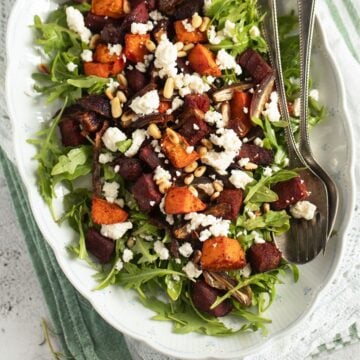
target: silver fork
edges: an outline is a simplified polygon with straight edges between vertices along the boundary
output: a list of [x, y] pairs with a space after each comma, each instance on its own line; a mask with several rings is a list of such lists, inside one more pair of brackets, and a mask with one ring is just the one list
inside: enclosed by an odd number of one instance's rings
[[318, 255], [327, 239], [328, 223], [328, 198], [327, 187], [320, 177], [309, 167], [297, 149], [294, 137], [290, 127], [290, 119], [288, 111], [282, 71], [277, 19], [277, 7], [276, 0], [259, 0], [258, 2], [263, 12], [267, 13], [264, 19], [263, 25], [271, 62], [275, 70], [276, 80], [276, 84], [279, 95], [282, 118], [289, 124], [285, 129], [285, 134], [288, 150], [290, 168], [302, 168], [300, 175], [305, 181], [310, 192], [309, 200], [317, 206], [317, 213], [311, 221], [292, 218], [290, 221], [290, 230], [282, 235], [274, 235], [274, 240], [286, 260], [294, 263], [303, 264], [309, 262]]
[[[338, 207], [338, 191], [334, 182], [321, 166], [315, 160], [312, 153], [309, 140], [308, 127], [308, 113], [309, 79], [311, 52], [312, 39], [315, 15], [315, 0], [298, 0], [299, 19], [300, 27], [300, 62], [301, 66], [300, 73], [300, 84], [301, 88], [300, 101], [300, 135], [299, 150], [307, 164], [320, 176], [325, 183], [328, 190], [329, 207], [328, 236], [330, 236], [333, 229]], [[325, 251], [326, 241], [323, 245], [323, 251]]]

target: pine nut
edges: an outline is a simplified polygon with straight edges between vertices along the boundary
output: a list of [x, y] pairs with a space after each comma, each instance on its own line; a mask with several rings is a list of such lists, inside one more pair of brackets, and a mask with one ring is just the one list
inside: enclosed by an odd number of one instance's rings
[[263, 206], [263, 211], [266, 213], [270, 211], [270, 204], [268, 203], [264, 203]]
[[163, 92], [163, 96], [168, 99], [172, 98], [174, 91], [175, 84], [174, 79], [169, 77], [166, 81], [165, 84]]
[[89, 48], [93, 50], [94, 49], [95, 49], [101, 38], [99, 34], [96, 34], [92, 36], [89, 43]]
[[117, 80], [122, 88], [127, 88], [128, 86], [128, 82], [126, 78], [123, 74], [119, 73], [117, 76]]
[[206, 155], [208, 151], [206, 147], [204, 146], [200, 146], [197, 150], [197, 151], [201, 158], [202, 157]]
[[216, 192], [211, 196], [211, 200], [215, 200], [216, 199], [220, 196], [220, 192], [216, 191], [218, 192]]
[[120, 117], [122, 113], [122, 109], [119, 98], [117, 97], [116, 97], [111, 100], [111, 107], [112, 117], [116, 119]]
[[205, 173], [207, 169], [206, 166], [201, 166], [197, 168], [194, 172], [194, 176], [197, 177], [201, 177]]
[[177, 51], [179, 51], [183, 49], [184, 47], [184, 43], [182, 42], [177, 42], [176, 41], [175, 46], [177, 49]]
[[114, 98], [113, 93], [110, 88], [107, 88], [105, 91], [105, 95], [107, 96], [109, 100], [112, 100]]
[[230, 107], [229, 102], [223, 102], [221, 105], [221, 112], [225, 126], [226, 127], [229, 122], [230, 118]]
[[202, 21], [203, 21], [201, 17], [197, 12], [195, 12], [192, 17], [192, 21], [191, 22], [192, 26], [196, 29], [200, 27], [202, 25]]
[[147, 39], [145, 43], [145, 45], [148, 51], [153, 52], [156, 50], [156, 46], [154, 42], [152, 40], [148, 39]]
[[258, 165], [254, 163], [250, 162], [248, 162], [245, 166], [244, 164], [244, 168], [247, 170], [254, 170], [258, 168]]
[[186, 173], [190, 173], [194, 172], [197, 167], [198, 167], [198, 164], [195, 160], [194, 162], [184, 168], [184, 170]]
[[175, 131], [170, 128], [167, 128], [166, 131], [166, 133], [170, 140], [173, 144], [179, 144], [180, 140], [178, 135]]
[[127, 241], [126, 245], [127, 245], [128, 248], [132, 248], [135, 244], [136, 241], [135, 240], [133, 237], [130, 237]]
[[199, 28], [200, 31], [203, 32], [207, 30], [208, 26], [209, 25], [211, 20], [210, 19], [209, 17], [204, 17], [202, 20], [201, 26]]
[[157, 139], [161, 139], [162, 135], [160, 130], [156, 124], [155, 123], [151, 123], [148, 127], [147, 132], [152, 138]]
[[195, 175], [191, 174], [189, 175], [184, 178], [184, 182], [186, 185], [190, 185], [193, 181], [194, 180], [194, 176]]
[[219, 181], [215, 181], [213, 182], [213, 186], [215, 190], [215, 191], [219, 192], [223, 191], [223, 184]]
[[189, 43], [185, 45], [184, 46], [182, 50], [187, 52], [192, 49], [193, 49], [195, 45], [193, 43]]
[[133, 122], [136, 118], [137, 117], [136, 114], [131, 111], [126, 111], [122, 116], [121, 118], [122, 124], [125, 128], [126, 127]]
[[163, 182], [159, 185], [159, 189], [160, 193], [165, 194], [169, 188], [170, 188], [171, 184], [167, 182]]
[[198, 197], [198, 192], [191, 184], [188, 188], [193, 195], [197, 197]]
[[213, 148], [213, 144], [207, 139], [202, 139], [201, 142], [208, 150], [211, 150]]
[[121, 103], [125, 103], [127, 102], [127, 98], [124, 92], [122, 91], [117, 91], [116, 95], [119, 99]]
[[182, 58], [182, 57], [186, 57], [187, 56], [187, 52], [185, 51], [179, 51], [177, 55], [177, 57]]
[[130, 4], [128, 0], [124, 0], [123, 6], [123, 10], [125, 14], [127, 14], [131, 12], [131, 8]]

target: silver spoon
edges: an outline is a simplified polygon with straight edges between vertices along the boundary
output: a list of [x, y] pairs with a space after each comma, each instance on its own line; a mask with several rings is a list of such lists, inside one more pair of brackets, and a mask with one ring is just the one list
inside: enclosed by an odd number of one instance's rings
[[267, 40], [269, 53], [271, 62], [275, 70], [276, 80], [276, 84], [279, 95], [282, 118], [289, 124], [285, 129], [285, 135], [288, 149], [289, 163], [289, 168], [303, 168], [300, 172], [301, 177], [305, 180], [308, 189], [311, 193], [308, 200], [317, 206], [316, 216], [310, 221], [292, 218], [290, 221], [290, 230], [282, 235], [273, 236], [275, 243], [282, 252], [283, 257], [287, 260], [293, 263], [303, 264], [309, 262], [317, 256], [326, 242], [328, 229], [328, 197], [326, 185], [318, 175], [310, 169], [305, 161], [297, 149], [294, 137], [290, 127], [290, 119], [288, 111], [281, 64], [277, 17], [277, 9], [276, 0], [259, 0], [259, 4], [267, 14], [264, 19], [264, 30]]

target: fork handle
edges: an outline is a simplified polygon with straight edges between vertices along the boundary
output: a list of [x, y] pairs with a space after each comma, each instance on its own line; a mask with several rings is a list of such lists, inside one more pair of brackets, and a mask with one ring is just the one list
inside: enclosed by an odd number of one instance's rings
[[300, 51], [300, 89], [301, 87], [300, 96], [300, 130], [299, 149], [304, 158], [308, 159], [312, 157], [312, 153], [309, 140], [308, 123], [309, 110], [308, 109], [309, 85], [310, 62], [311, 56], [311, 49], [315, 15], [315, 4], [316, 0], [298, 0], [299, 21]]

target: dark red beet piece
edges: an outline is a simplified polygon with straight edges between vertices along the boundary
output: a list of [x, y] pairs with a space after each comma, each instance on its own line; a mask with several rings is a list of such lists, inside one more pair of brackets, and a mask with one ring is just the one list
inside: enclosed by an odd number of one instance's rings
[[107, 97], [100, 95], [88, 95], [78, 100], [78, 104], [82, 106], [84, 109], [93, 111], [99, 114], [108, 118], [111, 118], [111, 111], [109, 99]]
[[149, 11], [151, 11], [155, 9], [156, 5], [156, 1], [154, 0], [131, 0], [130, 3], [132, 8], [134, 8], [138, 5], [143, 2], [145, 3], [148, 10]]
[[90, 12], [88, 12], [85, 17], [85, 23], [86, 27], [90, 29], [92, 32], [99, 33], [106, 25], [110, 24], [114, 25], [119, 24], [118, 20], [108, 17], [96, 15]]
[[70, 117], [64, 117], [59, 124], [60, 131], [61, 135], [61, 139], [64, 146], [78, 146], [87, 142], [87, 139], [81, 134], [81, 130], [79, 125], [79, 121], [77, 119]]
[[158, 0], [158, 5], [159, 11], [160, 11], [165, 14], [170, 15], [174, 13], [177, 5], [181, 3], [184, 0]]
[[200, 119], [195, 116], [190, 116], [184, 123], [179, 130], [179, 133], [184, 136], [190, 145], [193, 146], [195, 145], [209, 133], [209, 129], [207, 125], [204, 120]]
[[240, 55], [238, 59], [238, 63], [248, 72], [257, 83], [260, 83], [268, 74], [272, 72], [272, 68], [270, 66], [262, 57], [259, 53], [252, 49], [248, 49]]
[[266, 242], [261, 244], [255, 244], [251, 246], [247, 253], [247, 260], [250, 264], [253, 272], [260, 273], [275, 269], [280, 265], [281, 260], [282, 256], [281, 252], [277, 248], [274, 243]]
[[99, 115], [94, 112], [90, 111], [82, 111], [84, 112], [79, 112], [73, 115], [78, 120], [81, 125], [82, 129], [82, 134], [85, 136], [91, 133], [98, 131], [101, 127], [103, 123], [103, 122]]
[[126, 69], [125, 71], [125, 75], [127, 79], [129, 88], [135, 93], [139, 92], [140, 90], [144, 88], [147, 83], [146, 75], [135, 68], [132, 69]]
[[231, 301], [228, 299], [224, 300], [223, 302], [213, 309], [210, 309], [212, 304], [216, 301], [217, 297], [222, 295], [222, 292], [209, 286], [205, 281], [200, 279], [195, 282], [192, 286], [191, 297], [194, 305], [199, 311], [204, 312], [217, 317], [221, 317], [227, 315], [233, 308]]
[[243, 200], [243, 193], [241, 190], [235, 189], [224, 189], [221, 193], [217, 200], [218, 204], [224, 203], [229, 204], [231, 207], [231, 211], [223, 218], [230, 220], [235, 220], [237, 217], [239, 213]]
[[301, 200], [306, 199], [309, 195], [306, 185], [303, 179], [299, 176], [286, 181], [280, 182], [273, 186], [272, 190], [277, 193], [279, 199], [271, 204], [271, 207], [275, 210], [280, 210], [285, 209], [289, 206], [294, 204]]
[[243, 143], [240, 150], [239, 154], [236, 159], [237, 160], [241, 159], [242, 158], [249, 158], [249, 161], [258, 165], [261, 165], [266, 166], [272, 164], [274, 161], [274, 154], [272, 150], [269, 150], [256, 145], [255, 144]]
[[180, 58], [178, 56], [177, 61], [177, 67], [179, 68], [180, 72], [181, 73], [188, 74], [192, 73], [191, 67], [190, 66], [187, 62], [186, 58]]
[[160, 203], [162, 196], [157, 187], [153, 179], [153, 174], [143, 174], [136, 182], [132, 187], [131, 191], [135, 198], [139, 206], [140, 210], [146, 212], [150, 212], [156, 204]]
[[115, 24], [111, 23], [110, 24], [106, 24], [101, 31], [100, 35], [101, 37], [102, 42], [107, 43], [113, 44], [117, 44], [122, 42], [124, 36], [124, 32], [122, 31], [121, 26], [116, 26]]
[[196, 12], [200, 14], [202, 13], [204, 2], [203, 0], [185, 0], [181, 2], [181, 3], [176, 9], [173, 15], [176, 20], [181, 20], [189, 18], [191, 18]]
[[185, 107], [189, 109], [198, 109], [204, 112], [205, 114], [210, 108], [210, 101], [209, 97], [205, 94], [190, 94], [185, 96], [184, 103]]
[[147, 4], [145, 1], [141, 1], [132, 9], [130, 13], [125, 16], [123, 21], [121, 25], [121, 29], [123, 33], [127, 31], [130, 27], [133, 22], [138, 23], [146, 23], [149, 19]]
[[119, 166], [119, 174], [126, 180], [130, 181], [134, 181], [140, 177], [143, 171], [142, 170], [141, 164], [139, 160], [135, 158], [132, 158], [120, 157], [116, 159], [115, 160], [113, 164]]
[[140, 148], [138, 155], [139, 158], [148, 165], [150, 169], [154, 170], [156, 167], [161, 165], [162, 163], [160, 159], [158, 157], [151, 144], [146, 144]]
[[85, 239], [86, 247], [88, 251], [98, 259], [100, 263], [105, 264], [103, 263], [108, 263], [111, 259], [114, 253], [115, 247], [115, 242], [109, 238], [102, 236], [95, 228], [90, 228], [87, 233]]

